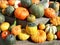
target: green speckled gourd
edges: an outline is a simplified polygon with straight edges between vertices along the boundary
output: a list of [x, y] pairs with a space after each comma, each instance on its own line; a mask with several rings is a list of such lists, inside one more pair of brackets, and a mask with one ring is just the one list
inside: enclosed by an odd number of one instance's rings
[[8, 6], [5, 10], [6, 15], [11, 16], [13, 14], [14, 10], [13, 6]]
[[3, 23], [5, 20], [5, 16], [4, 15], [0, 13], [0, 23]]
[[22, 6], [27, 8], [31, 6], [32, 4], [32, 0], [21, 0]]
[[34, 14], [37, 18], [44, 16], [44, 6], [41, 4], [33, 4], [29, 9], [30, 13]]
[[34, 23], [28, 23], [26, 27], [26, 32], [31, 35], [33, 35], [37, 33], [37, 25]]

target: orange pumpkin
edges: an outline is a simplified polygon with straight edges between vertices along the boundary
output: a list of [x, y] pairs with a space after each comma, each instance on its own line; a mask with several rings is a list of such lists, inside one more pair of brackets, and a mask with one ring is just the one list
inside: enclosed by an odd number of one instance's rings
[[11, 33], [15, 35], [15, 36], [19, 34], [21, 31], [21, 25], [16, 25], [18, 26], [14, 26], [11, 31]]
[[57, 39], [60, 39], [60, 31], [58, 31], [57, 34]]
[[4, 39], [11, 33], [7, 30], [8, 31], [4, 31], [1, 33], [1, 37]]
[[39, 4], [40, 2], [40, 0], [32, 0], [33, 5], [35, 2], [35, 4]]
[[13, 6], [15, 4], [15, 0], [8, 0], [8, 4]]
[[57, 16], [56, 15], [55, 10], [54, 10], [51, 8], [46, 8], [44, 11], [45, 16], [49, 18], [53, 18]]
[[27, 9], [22, 7], [20, 7], [16, 8], [16, 10], [14, 12], [15, 17], [22, 20], [26, 19], [29, 14], [28, 10]]
[[34, 35], [31, 36], [32, 41], [39, 43], [45, 42], [46, 38], [46, 33], [42, 30], [38, 30], [38, 33]]

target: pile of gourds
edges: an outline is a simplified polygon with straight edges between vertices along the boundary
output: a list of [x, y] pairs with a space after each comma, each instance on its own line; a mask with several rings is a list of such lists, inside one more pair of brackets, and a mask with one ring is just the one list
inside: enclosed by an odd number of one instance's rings
[[[49, 3], [49, 7], [48, 8], [44, 8], [44, 7], [40, 2], [40, 0], [18, 0], [20, 1], [12, 0], [14, 1], [10, 0], [3, 0], [5, 1], [1, 0], [0, 3], [0, 36], [1, 34], [0, 38], [1, 36], [2, 38], [3, 39], [9, 44], [13, 45], [16, 41], [16, 37], [17, 37], [21, 40], [24, 40], [22, 41], [29, 39], [30, 37], [33, 42], [41, 43], [46, 41], [46, 40], [50, 41], [56, 39], [60, 39], [60, 27], [59, 29], [60, 23], [60, 17], [55, 14], [58, 12], [59, 12], [59, 2], [55, 2], [51, 1], [53, 2], [49, 1], [48, 5]], [[47, 24], [40, 24], [40, 23], [37, 25], [33, 22], [36, 21], [37, 18], [43, 17], [43, 16], [47, 18], [50, 18], [50, 25], [49, 23]], [[25, 20], [29, 22], [29, 24], [28, 22], [25, 28], [22, 28], [22, 25], [18, 25], [15, 23], [17, 23], [16, 19], [23, 20], [24, 21]], [[15, 18], [14, 22], [12, 23], [14, 24], [10, 24], [10, 23], [5, 21], [5, 16], [7, 16]]]

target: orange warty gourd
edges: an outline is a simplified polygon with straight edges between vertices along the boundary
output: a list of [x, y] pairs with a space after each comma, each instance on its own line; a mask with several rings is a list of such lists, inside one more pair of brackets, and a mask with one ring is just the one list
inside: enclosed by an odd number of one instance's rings
[[39, 4], [40, 2], [40, 0], [32, 0], [32, 3]]
[[8, 4], [10, 5], [14, 5], [15, 4], [15, 0], [8, 0]]
[[54, 10], [51, 8], [46, 8], [44, 12], [45, 16], [49, 18], [53, 18], [57, 16], [56, 15], [55, 10]]
[[37, 42], [35, 43], [40, 43], [45, 42], [46, 38], [46, 33], [42, 30], [38, 30], [38, 33], [34, 35], [31, 36], [32, 41]]
[[18, 9], [17, 7], [14, 13], [15, 17], [21, 20], [22, 20], [26, 19], [29, 14], [29, 13], [27, 9], [22, 7], [18, 7]]

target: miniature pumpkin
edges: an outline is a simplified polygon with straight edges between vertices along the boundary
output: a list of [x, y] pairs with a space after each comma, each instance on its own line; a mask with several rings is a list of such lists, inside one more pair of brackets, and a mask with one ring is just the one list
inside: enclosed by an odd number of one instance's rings
[[40, 2], [40, 0], [32, 0], [32, 3], [35, 4], [39, 4]]
[[53, 33], [48, 33], [47, 36], [47, 40], [50, 41], [54, 39], [54, 37]]
[[58, 31], [57, 34], [57, 39], [60, 39], [60, 31]]
[[7, 22], [3, 22], [0, 27], [1, 30], [4, 31], [9, 29], [10, 25], [11, 24]]
[[38, 26], [40, 30], [46, 29], [45, 28], [45, 24], [39, 24]]
[[12, 6], [15, 4], [15, 0], [11, 1], [13, 0], [8, 0], [8, 4]]
[[31, 36], [32, 41], [37, 42], [35, 43], [40, 43], [45, 42], [46, 38], [46, 33], [42, 30], [38, 30], [38, 33], [34, 35]]
[[44, 15], [49, 18], [53, 18], [57, 16], [56, 15], [55, 10], [54, 10], [51, 8], [46, 8], [44, 12], [45, 12]]
[[49, 33], [50, 32], [54, 34], [57, 32], [57, 27], [50, 24], [47, 24], [45, 30], [46, 33]]
[[14, 12], [15, 17], [21, 20], [22, 20], [26, 19], [29, 14], [29, 13], [27, 9], [22, 7], [20, 7], [16, 8], [16, 10]]
[[54, 17], [56, 18], [51, 18], [50, 21], [53, 25], [57, 26], [60, 25], [60, 17]]
[[21, 25], [16, 25], [18, 26], [14, 26], [11, 30], [11, 33], [15, 35], [16, 37], [21, 31]]
[[7, 31], [3, 31], [1, 34], [2, 39], [6, 39], [6, 38], [10, 33], [8, 30]]
[[31, 35], [33, 35], [37, 33], [37, 25], [34, 23], [28, 23], [26, 27], [26, 32]]
[[29, 9], [30, 13], [34, 15], [38, 18], [44, 16], [44, 6], [41, 4], [32, 4], [32, 5]]
[[22, 6], [27, 8], [31, 6], [32, 4], [32, 0], [21, 0], [21, 2]]

